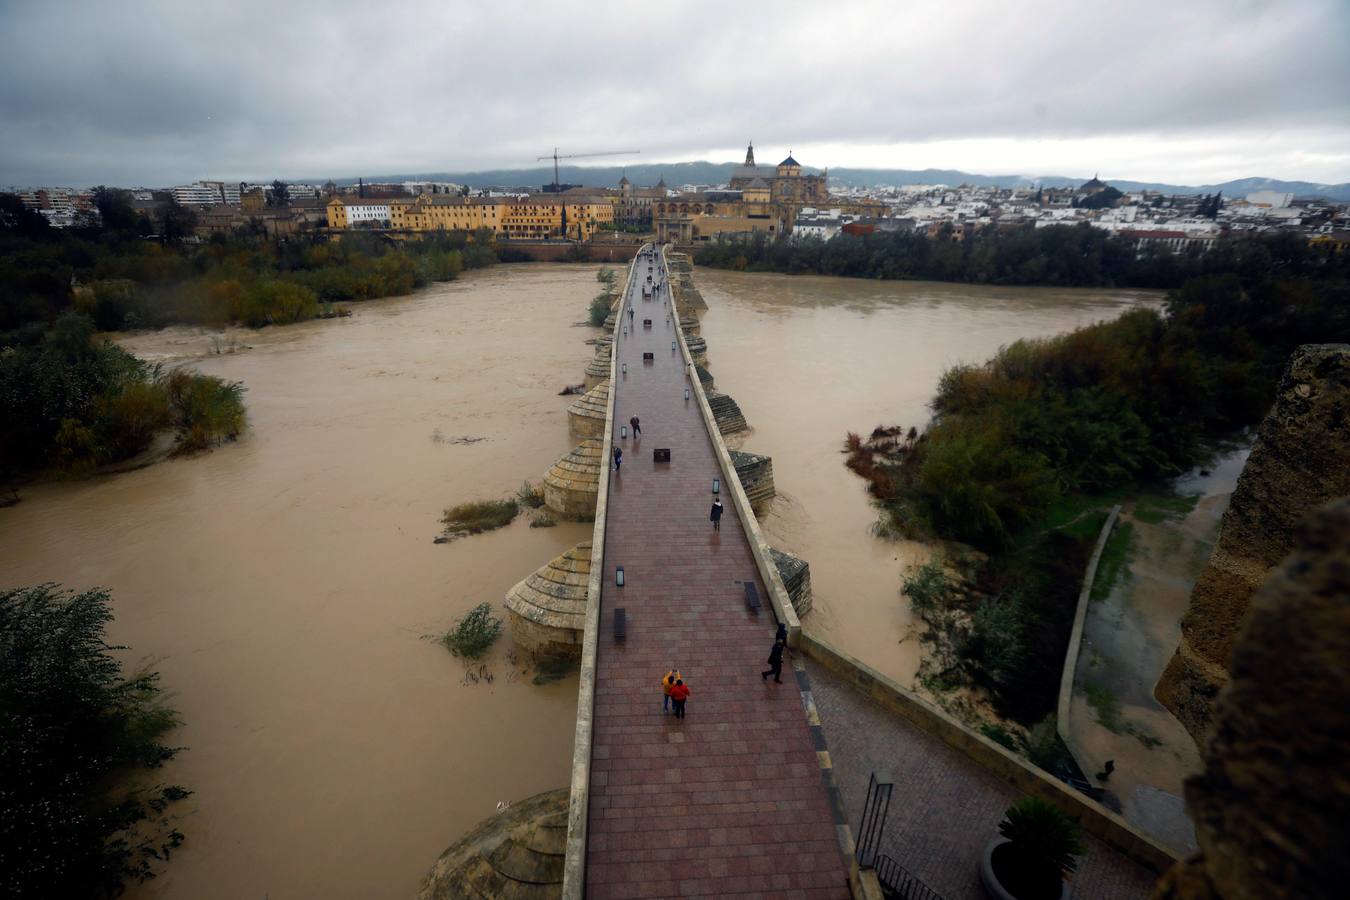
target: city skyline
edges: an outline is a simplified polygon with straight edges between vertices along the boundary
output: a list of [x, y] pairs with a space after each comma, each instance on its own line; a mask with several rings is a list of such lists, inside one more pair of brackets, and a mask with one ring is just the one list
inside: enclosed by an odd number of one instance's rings
[[256, 2], [184, 8], [168, 4], [0, 3], [0, 113], [11, 126], [0, 154], [0, 184], [178, 184], [205, 178], [256, 180], [381, 173], [533, 168], [555, 145], [567, 154], [640, 147], [634, 164], [737, 160], [749, 138], [769, 152], [791, 151], [805, 163], [836, 168], [957, 169], [984, 174], [1079, 175], [1189, 185], [1252, 177], [1331, 183], [1350, 181], [1350, 61], [1344, 52], [1350, 7], [1330, 0], [1271, 3], [1139, 4], [1091, 11], [1055, 0], [1010, 8], [969, 3], [916, 4], [901, 9], [863, 3], [825, 10], [810, 4], [776, 3], [773, 15], [739, 16], [711, 3], [635, 11], [603, 5], [576, 11], [509, 2], [487, 9], [404, 3], [372, 20], [352, 8], [316, 3], [289, 5], [281, 18]]

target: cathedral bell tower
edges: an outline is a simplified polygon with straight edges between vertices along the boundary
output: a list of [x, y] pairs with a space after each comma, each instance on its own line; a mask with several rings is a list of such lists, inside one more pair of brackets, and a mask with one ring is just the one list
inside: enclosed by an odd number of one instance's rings
[[748, 167], [754, 167], [755, 165], [753, 150], [753, 143], [749, 142], [744, 165]]

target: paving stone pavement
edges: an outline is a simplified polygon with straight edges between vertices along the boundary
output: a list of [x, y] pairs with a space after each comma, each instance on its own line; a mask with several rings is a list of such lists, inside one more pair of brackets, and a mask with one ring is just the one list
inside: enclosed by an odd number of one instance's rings
[[[977, 869], [986, 844], [994, 836], [1005, 809], [1023, 795], [964, 755], [873, 702], [814, 661], [806, 660], [806, 669], [815, 706], [823, 728], [849, 824], [858, 827], [871, 773], [887, 769], [895, 781], [881, 850], [947, 900], [983, 899]], [[1088, 849], [1072, 879], [1072, 896], [1097, 900], [1142, 900], [1150, 895], [1156, 875], [1094, 838], [1085, 836]]]
[[[767, 598], [734, 506], [727, 499], [719, 533], [709, 523], [712, 480], [721, 476], [696, 400], [684, 401], [685, 373], [679, 354], [670, 350], [676, 325], [668, 321], [668, 287], [650, 301], [627, 296], [635, 312], [627, 337], [620, 336], [614, 381], [616, 443], [625, 453], [620, 473], [611, 466], [596, 677], [585, 893], [593, 900], [636, 897], [848, 898], [847, 870], [798, 688], [786, 667], [782, 685], [760, 679], [776, 628], [771, 610], [747, 611], [742, 582], [754, 579], [760, 598]], [[683, 721], [662, 713], [661, 678], [673, 664], [680, 668], [692, 692]], [[614, 608], [626, 609], [626, 640], [616, 644], [613, 634]], [[618, 428], [640, 415], [642, 436], [619, 437]], [[653, 462], [654, 448], [670, 448], [670, 464]], [[615, 566], [625, 567], [625, 586], [615, 586]], [[639, 263], [637, 284], [645, 280], [645, 264]]]

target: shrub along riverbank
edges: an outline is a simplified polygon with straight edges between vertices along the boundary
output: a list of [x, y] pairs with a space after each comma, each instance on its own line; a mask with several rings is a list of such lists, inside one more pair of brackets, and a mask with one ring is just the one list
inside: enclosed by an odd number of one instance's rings
[[148, 449], [160, 432], [175, 431], [175, 452], [201, 450], [237, 436], [244, 426], [243, 386], [187, 370], [166, 371], [145, 363], [109, 341], [96, 339], [89, 318], [69, 314], [57, 321], [39, 342], [0, 349], [0, 418], [5, 424], [0, 433], [0, 481], [41, 470], [54, 470], [66, 474], [86, 474], [106, 464], [121, 462]]
[[878, 532], [972, 546], [981, 554], [951, 553], [948, 566], [963, 573], [971, 590], [955, 590], [953, 571], [932, 592], [938, 599], [915, 604], [936, 650], [927, 676], [939, 688], [973, 683], [988, 690], [998, 710], [1028, 726], [1051, 711], [1084, 563], [1100, 522], [1103, 499], [1167, 479], [1202, 461], [1208, 447], [1258, 423], [1273, 401], [1275, 385], [1291, 351], [1300, 344], [1350, 340], [1350, 283], [1341, 278], [1246, 277], [1231, 273], [1194, 279], [1169, 294], [1163, 311], [1139, 310], [1058, 337], [1015, 342], [983, 364], [958, 366], [944, 373], [932, 403], [933, 419], [924, 430], [879, 429], [868, 440], [849, 435], [849, 466], [866, 478], [882, 512]]

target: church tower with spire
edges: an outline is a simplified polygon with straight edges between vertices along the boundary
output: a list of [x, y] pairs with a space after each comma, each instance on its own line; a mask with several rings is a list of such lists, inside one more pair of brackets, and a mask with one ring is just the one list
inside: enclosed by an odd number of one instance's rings
[[755, 167], [755, 163], [753, 151], [753, 142], [751, 141], [748, 145], [745, 161], [744, 165], [748, 167]]

